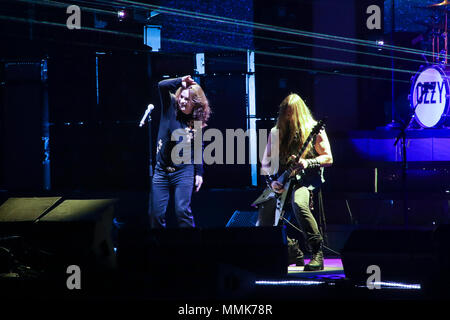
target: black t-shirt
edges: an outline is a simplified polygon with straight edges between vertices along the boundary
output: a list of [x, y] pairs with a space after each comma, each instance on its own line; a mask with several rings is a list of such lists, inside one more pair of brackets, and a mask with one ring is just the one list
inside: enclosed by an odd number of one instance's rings
[[[157, 141], [156, 144], [156, 159], [160, 166], [165, 167], [169, 166], [178, 168], [189, 164], [195, 166], [195, 175], [203, 175], [203, 170], [202, 157], [203, 147], [201, 137], [198, 132], [202, 128], [192, 128], [192, 114], [187, 115], [178, 110], [176, 98], [173, 93], [181, 86], [182, 78], [162, 80], [158, 85], [162, 108]], [[180, 157], [179, 161], [182, 159], [189, 159], [186, 163], [174, 163], [172, 156], [173, 147], [177, 147], [177, 153]], [[172, 141], [172, 134], [177, 131], [178, 141]], [[189, 152], [189, 155], [183, 154], [184, 151]], [[197, 141], [196, 145], [194, 149], [194, 141]]]

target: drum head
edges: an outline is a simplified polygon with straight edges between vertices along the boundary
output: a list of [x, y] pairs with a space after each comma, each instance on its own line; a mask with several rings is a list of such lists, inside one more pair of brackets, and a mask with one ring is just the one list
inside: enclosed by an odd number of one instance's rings
[[437, 125], [444, 119], [448, 111], [449, 101], [449, 85], [447, 77], [444, 71], [438, 66], [428, 66], [417, 73], [413, 81], [411, 91], [411, 106], [415, 112], [415, 118], [420, 125], [425, 128], [431, 128]]

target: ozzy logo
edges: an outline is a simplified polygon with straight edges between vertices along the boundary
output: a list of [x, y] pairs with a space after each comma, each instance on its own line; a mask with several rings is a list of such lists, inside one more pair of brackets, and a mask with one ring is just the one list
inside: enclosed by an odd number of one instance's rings
[[416, 100], [418, 104], [433, 104], [437, 103], [437, 101], [435, 96], [436, 90], [436, 86], [439, 93], [439, 103], [442, 103], [442, 92], [444, 88], [444, 82], [439, 82], [434, 81], [430, 82], [419, 82], [416, 86]]

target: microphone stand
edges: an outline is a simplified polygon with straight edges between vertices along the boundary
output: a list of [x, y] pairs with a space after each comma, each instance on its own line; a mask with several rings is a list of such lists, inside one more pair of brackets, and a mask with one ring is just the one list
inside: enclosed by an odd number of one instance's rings
[[147, 109], [144, 114], [144, 115], [139, 124], [139, 127], [141, 127], [146, 123], [144, 122], [148, 122], [148, 126], [149, 144], [149, 176], [153, 178], [152, 159], [152, 139], [151, 130], [152, 132], [151, 125], [151, 113], [154, 108], [153, 104], [149, 104]]
[[150, 212], [152, 205], [152, 187], [153, 173], [152, 152], [152, 133], [151, 120], [152, 120], [151, 116], [151, 112], [154, 108], [155, 107], [151, 104], [150, 103], [143, 117], [140, 122], [139, 127], [142, 127], [145, 123], [146, 122], [148, 123], [148, 127], [149, 147], [149, 173], [150, 181], [149, 188], [150, 186], [149, 192], [148, 205], [148, 209]]
[[153, 174], [152, 155], [152, 131], [151, 122], [152, 118], [150, 113], [147, 118], [148, 126], [149, 144], [149, 175], [151, 180], [152, 180]]
[[[145, 121], [148, 123], [148, 128], [149, 148], [149, 163], [148, 161], [149, 167], [149, 182], [148, 202], [148, 207], [147, 209], [149, 213], [152, 207], [152, 193], [153, 173], [152, 152], [152, 129], [151, 122], [152, 120], [151, 113], [149, 113]], [[149, 223], [151, 224], [150, 220]]]
[[[413, 113], [410, 120], [408, 124], [403, 123], [404, 125], [400, 128], [400, 132], [395, 141], [394, 145], [395, 147], [401, 138], [402, 150], [402, 180], [403, 202], [403, 208], [404, 222], [405, 226], [409, 226], [408, 202], [407, 179], [407, 171], [408, 167], [407, 158], [406, 133], [406, 131], [411, 125], [415, 119], [415, 111], [419, 103], [419, 101], [414, 108]], [[423, 99], [424, 93], [422, 91], [421, 99]]]
[[403, 127], [400, 127], [400, 132], [395, 141], [394, 145], [395, 147], [401, 138], [402, 148], [402, 176], [403, 206], [404, 222], [405, 226], [409, 226], [408, 202], [407, 179], [407, 171], [408, 167], [407, 158], [406, 135], [406, 131], [411, 125], [415, 119], [415, 111], [420, 103], [421, 103], [424, 96], [430, 88], [428, 86], [422, 89], [421, 97], [417, 100], [417, 104], [413, 108], [412, 116], [408, 124], [403, 123]]
[[404, 222], [405, 226], [409, 226], [408, 213], [408, 194], [406, 184], [407, 186], [407, 170], [408, 166], [407, 159], [406, 136], [406, 130], [409, 126], [414, 118], [413, 116], [408, 125], [405, 125], [400, 128], [400, 132], [395, 141], [394, 145], [395, 147], [401, 138], [402, 150], [402, 180], [403, 202], [403, 208]]

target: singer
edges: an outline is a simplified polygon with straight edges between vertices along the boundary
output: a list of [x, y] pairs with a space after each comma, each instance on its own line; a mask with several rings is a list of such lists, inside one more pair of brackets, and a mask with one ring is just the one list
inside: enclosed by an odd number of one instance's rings
[[[205, 127], [210, 115], [209, 103], [202, 88], [188, 75], [183, 77], [161, 81], [158, 85], [162, 108], [157, 140], [155, 173], [153, 177], [149, 210], [150, 223], [152, 228], [166, 228], [166, 211], [170, 196], [173, 196], [177, 227], [195, 227], [194, 221], [190, 206], [193, 189], [198, 192], [203, 182], [203, 164], [194, 163], [194, 139], [200, 137], [194, 128], [194, 121], [199, 121]], [[190, 150], [190, 163], [175, 164], [172, 158], [172, 150], [179, 143], [190, 143], [189, 149], [184, 146], [183, 150]], [[189, 139], [181, 139], [177, 141], [172, 141], [172, 133], [179, 130], [184, 130]]]

